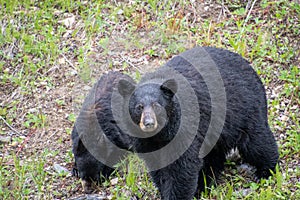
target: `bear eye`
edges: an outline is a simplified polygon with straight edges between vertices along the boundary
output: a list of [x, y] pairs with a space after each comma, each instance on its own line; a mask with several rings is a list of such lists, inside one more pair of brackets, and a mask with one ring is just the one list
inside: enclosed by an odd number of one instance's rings
[[145, 107], [141, 104], [139, 104], [135, 107], [136, 111], [141, 112], [144, 108]]
[[160, 111], [162, 107], [159, 103], [156, 102], [152, 104], [153, 107], [155, 111]]

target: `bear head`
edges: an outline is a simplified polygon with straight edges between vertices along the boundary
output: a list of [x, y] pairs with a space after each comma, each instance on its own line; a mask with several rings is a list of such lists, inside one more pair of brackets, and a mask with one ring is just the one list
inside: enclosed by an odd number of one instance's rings
[[134, 123], [138, 125], [141, 131], [145, 133], [158, 132], [167, 124], [172, 113], [173, 105], [173, 98], [177, 91], [177, 82], [173, 79], [169, 79], [161, 83], [152, 83], [154, 82], [140, 83], [139, 85], [135, 85], [132, 83], [125, 80], [120, 80], [118, 86], [118, 90], [121, 95], [125, 98], [129, 98], [129, 112], [130, 116]]

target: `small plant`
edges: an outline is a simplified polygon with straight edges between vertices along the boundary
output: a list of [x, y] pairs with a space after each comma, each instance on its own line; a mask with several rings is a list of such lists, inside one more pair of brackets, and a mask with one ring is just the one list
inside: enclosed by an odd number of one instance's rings
[[27, 119], [24, 124], [25, 127], [28, 128], [33, 127], [31, 128], [45, 127], [46, 123], [46, 116], [44, 114], [36, 113], [38, 114], [30, 113], [26, 115], [26, 119]]

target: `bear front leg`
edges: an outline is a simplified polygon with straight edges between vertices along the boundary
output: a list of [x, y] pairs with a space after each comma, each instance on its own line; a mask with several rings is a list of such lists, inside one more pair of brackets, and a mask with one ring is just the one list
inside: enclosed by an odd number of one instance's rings
[[202, 161], [198, 158], [193, 159], [185, 157], [178, 158], [178, 160], [164, 168], [155, 171], [149, 172], [154, 182], [160, 193], [162, 200], [189, 200], [193, 199], [197, 189], [197, 184], [199, 173], [201, 169], [202, 165]]

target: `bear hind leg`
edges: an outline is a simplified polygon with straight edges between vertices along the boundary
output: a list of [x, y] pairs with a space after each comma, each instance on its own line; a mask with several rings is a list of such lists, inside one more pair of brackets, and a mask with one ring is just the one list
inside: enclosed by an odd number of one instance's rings
[[278, 160], [279, 155], [278, 152], [278, 148], [274, 137], [272, 132], [267, 127], [265, 130], [261, 129], [248, 134], [243, 136], [242, 140], [238, 143], [237, 147], [241, 156], [243, 160], [251, 165], [256, 167], [256, 174], [257, 178], [268, 178], [271, 174], [270, 170], [274, 171]]

